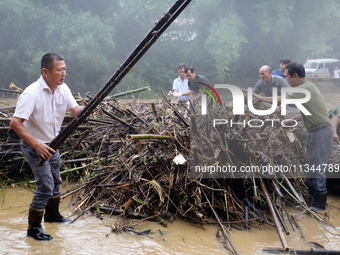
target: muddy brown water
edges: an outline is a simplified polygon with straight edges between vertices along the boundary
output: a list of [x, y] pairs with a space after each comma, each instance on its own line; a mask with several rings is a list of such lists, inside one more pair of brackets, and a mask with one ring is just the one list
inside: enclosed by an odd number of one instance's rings
[[[84, 215], [72, 224], [48, 223], [43, 223], [45, 230], [55, 238], [51, 241], [39, 241], [26, 237], [27, 221], [27, 210], [33, 196], [33, 191], [19, 187], [9, 187], [2, 191], [0, 214], [0, 254], [133, 254], [229, 254], [215, 236], [219, 228], [215, 225], [204, 225], [204, 229], [199, 225], [177, 220], [165, 227], [153, 222], [144, 222], [137, 225], [135, 229], [139, 231], [151, 229], [151, 234], [147, 236], [141, 236], [130, 232], [112, 233], [110, 228], [118, 224], [124, 224], [123, 218], [119, 216], [105, 216], [102, 220], [92, 215]], [[312, 243], [316, 242], [330, 250], [340, 250], [340, 196], [331, 194], [328, 198], [327, 218], [335, 227], [326, 226], [317, 222], [305, 213], [295, 219], [299, 225], [304, 236], [297, 230], [293, 231], [287, 222], [290, 235], [286, 237], [289, 247], [297, 249], [310, 249]], [[239, 254], [263, 254], [264, 247], [281, 248], [281, 244], [275, 229], [269, 226], [265, 225], [259, 228], [253, 228], [247, 231], [230, 228], [228, 234]], [[61, 214], [68, 215], [72, 210], [68, 207], [69, 199], [65, 199], [61, 205]], [[298, 209], [294, 207], [289, 207], [290, 213], [299, 213]]]
[[[118, 224], [124, 224], [123, 218], [119, 216], [105, 217], [101, 220], [91, 215], [84, 215], [72, 224], [43, 223], [45, 230], [55, 238], [51, 241], [41, 242], [26, 237], [27, 221], [27, 210], [33, 196], [33, 191], [20, 187], [7, 187], [5, 190], [1, 189], [0, 222], [0, 254], [129, 254], [229, 254], [216, 237], [219, 228], [215, 225], [204, 225], [203, 229], [200, 225], [192, 224], [179, 219], [165, 227], [153, 222], [144, 222], [137, 225], [136, 229], [141, 231], [151, 229], [152, 233], [148, 236], [141, 236], [130, 232], [112, 233], [110, 228]], [[329, 250], [340, 250], [340, 194], [329, 194], [327, 212], [319, 215], [326, 218], [334, 227], [327, 226], [319, 223], [306, 213], [295, 218], [302, 231], [292, 229], [288, 222], [289, 236], [285, 235], [290, 248], [301, 249], [311, 249], [317, 243]], [[239, 254], [264, 254], [263, 249], [267, 247], [276, 248], [281, 248], [281, 244], [276, 230], [268, 225], [246, 231], [230, 228], [228, 234]], [[340, 104], [340, 87], [334, 87], [331, 82], [322, 82], [317, 84], [325, 98], [328, 110]], [[61, 210], [64, 215], [70, 214], [71, 210], [68, 206], [69, 198], [61, 203]], [[301, 211], [292, 206], [288, 208], [290, 213], [297, 213]]]

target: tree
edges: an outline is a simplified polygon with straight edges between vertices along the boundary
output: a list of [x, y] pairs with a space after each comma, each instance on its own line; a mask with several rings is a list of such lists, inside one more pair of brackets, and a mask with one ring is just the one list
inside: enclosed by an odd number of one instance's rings
[[[279, 59], [284, 56], [303, 62], [306, 57], [306, 48], [313, 48], [315, 57], [329, 57], [340, 58], [340, 47], [338, 41], [340, 37], [340, 29], [336, 24], [340, 22], [339, 1], [333, 0], [322, 3], [318, 0], [293, 0], [286, 2], [263, 0], [256, 1], [250, 0], [196, 0], [191, 2], [184, 11], [140, 60], [122, 82], [115, 88], [115, 92], [143, 86], [151, 86], [157, 93], [161, 88], [171, 89], [173, 79], [177, 77], [177, 65], [183, 63], [194, 66], [198, 73], [204, 75], [214, 82], [222, 82], [229, 77], [256, 77], [260, 66], [267, 64], [274, 68], [279, 68]], [[153, 0], [97, 0], [52, 1], [38, 0], [0, 0], [0, 22], [0, 74], [2, 78], [1, 87], [7, 87], [11, 81], [23, 88], [37, 79], [41, 56], [47, 52], [55, 51], [63, 55], [67, 61], [68, 71], [67, 84], [74, 90], [97, 92], [105, 83], [162, 15], [172, 5], [174, 0], [159, 1]]]
[[6, 39], [1, 41], [0, 46], [3, 50], [0, 52], [1, 62], [1, 68], [0, 72], [4, 83], [8, 84], [12, 81], [23, 87], [36, 80], [40, 69], [40, 60], [43, 54], [47, 52], [56, 52], [64, 56], [69, 69], [68, 70], [71, 75], [67, 77], [67, 83], [69, 83], [71, 88], [79, 89], [86, 84], [86, 89], [91, 89], [95, 90], [105, 82], [108, 76], [111, 65], [118, 66], [113, 60], [113, 51], [115, 47], [114, 39], [115, 31], [113, 27], [108, 26], [96, 15], [80, 10], [74, 14], [67, 4], [52, 2], [48, 2], [42, 7], [36, 2], [17, 0], [5, 0], [0, 2], [0, 14], [2, 18], [0, 37]]

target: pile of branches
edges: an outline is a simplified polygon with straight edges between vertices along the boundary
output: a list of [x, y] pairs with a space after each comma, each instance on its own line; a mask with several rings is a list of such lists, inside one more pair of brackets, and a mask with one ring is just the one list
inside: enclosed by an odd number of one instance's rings
[[[178, 216], [198, 223], [215, 223], [216, 219], [211, 209], [215, 209], [223, 222], [245, 224], [249, 227], [251, 222], [255, 224], [266, 222], [272, 225], [259, 210], [267, 208], [263, 193], [259, 187], [261, 182], [253, 176], [244, 176], [244, 178], [233, 178], [229, 176], [210, 176], [206, 178], [201, 175], [193, 175], [194, 168], [191, 164], [193, 155], [203, 160], [204, 164], [210, 165], [222, 155], [226, 161], [221, 163], [238, 166], [252, 163], [275, 164], [285, 164], [289, 162], [300, 162], [304, 157], [304, 145], [298, 137], [304, 134], [300, 127], [290, 129], [291, 135], [287, 135], [287, 128], [279, 127], [267, 127], [263, 130], [253, 129], [223, 127], [223, 132], [214, 132], [208, 128], [203, 116], [195, 115], [183, 105], [172, 105], [165, 97], [161, 103], [139, 103], [133, 102], [128, 105], [121, 105], [115, 102], [102, 105], [97, 113], [102, 116], [94, 122], [90, 119], [91, 127], [67, 140], [63, 157], [64, 165], [68, 164], [68, 173], [84, 170], [83, 177], [76, 187], [63, 196], [73, 195], [72, 205], [76, 213], [82, 214], [89, 210], [101, 211], [111, 214], [122, 214], [132, 217], [154, 219], [164, 224], [166, 219], [172, 221]], [[280, 186], [284, 184], [299, 200], [304, 201], [299, 191], [304, 192], [305, 188], [303, 180], [298, 178], [290, 181], [282, 176], [278, 178], [271, 176], [271, 180], [265, 180], [268, 189], [276, 194], [278, 201], [286, 200]], [[209, 115], [212, 119], [214, 114], [224, 111], [230, 115], [231, 107], [216, 107], [210, 111]], [[200, 132], [200, 144], [194, 139], [189, 139], [192, 125]], [[217, 134], [225, 136], [221, 138], [224, 142], [224, 147], [215, 141]], [[212, 155], [205, 154], [207, 146], [214, 146]], [[190, 156], [190, 144], [195, 147], [194, 153]], [[245, 207], [252, 207], [245, 217]], [[184, 158], [183, 162], [177, 162], [177, 158]], [[207, 198], [211, 203], [211, 208], [207, 202]], [[247, 113], [247, 119], [252, 117]]]
[[[202, 165], [227, 164], [238, 166], [252, 164], [274, 165], [303, 162], [305, 133], [304, 127], [285, 128], [281, 126], [266, 126], [259, 128], [246, 128], [241, 125], [234, 127], [226, 125], [214, 128], [207, 118], [213, 119], [222, 115], [234, 118], [235, 122], [243, 122], [239, 117], [231, 115], [232, 110], [230, 106], [212, 107], [207, 116], [201, 116], [185, 106], [171, 104], [164, 96], [163, 101], [155, 103], [138, 103], [134, 102], [124, 105], [114, 102], [107, 102], [98, 109], [96, 122], [91, 118], [88, 123], [92, 122], [91, 127], [67, 140], [63, 157], [64, 164], [70, 164], [67, 173], [83, 170], [82, 178], [75, 188], [65, 193], [62, 197], [73, 196], [72, 205], [74, 213], [79, 215], [75, 220], [88, 211], [92, 211], [98, 215], [102, 213], [123, 215], [127, 217], [154, 220], [166, 226], [167, 220], [172, 221], [179, 217], [201, 224], [208, 223], [247, 229], [265, 224], [275, 227], [279, 225], [289, 234], [287, 224], [291, 224], [293, 229], [299, 227], [286, 209], [287, 201], [301, 206], [305, 210], [313, 214], [306, 205], [305, 198], [309, 200], [303, 178], [288, 179], [284, 174], [272, 175], [223, 176], [194, 174], [195, 157], [200, 159]], [[256, 118], [248, 112], [244, 118]]]
[[[213, 207], [218, 209], [224, 220], [230, 222], [239, 222], [244, 220], [243, 205], [259, 201], [263, 204], [256, 190], [258, 186], [257, 180], [249, 176], [239, 179], [229, 176], [203, 178], [192, 174], [194, 167], [190, 167], [194, 157], [199, 157], [204, 165], [212, 165], [217, 161], [224, 165], [228, 164], [237, 166], [251, 164], [285, 164], [289, 162], [301, 162], [304, 157], [304, 146], [299, 137], [303, 133], [300, 127], [289, 130], [295, 138], [293, 142], [287, 135], [286, 127], [245, 128], [240, 125], [233, 128], [227, 125], [222, 125], [213, 130], [212, 125], [207, 125], [206, 116], [196, 115], [184, 105], [174, 105], [164, 97], [163, 101], [155, 103], [138, 103], [134, 100], [128, 104], [121, 104], [115, 100], [106, 100], [100, 106], [97, 112], [75, 131], [60, 149], [61, 152], [63, 175], [67, 174], [68, 178], [77, 178], [82, 177], [76, 188], [65, 195], [74, 194], [73, 206], [79, 212], [95, 209], [100, 205], [102, 210], [111, 210], [115, 213], [124, 213], [137, 217], [167, 218], [172, 221], [179, 215], [194, 221], [203, 222], [211, 220], [211, 212], [204, 201], [202, 190], [209, 191], [207, 196], [213, 200]], [[30, 169], [24, 163], [18, 144], [18, 136], [6, 129], [7, 138], [2, 132], [2, 148], [10, 147], [2, 157], [6, 163], [3, 167], [7, 172]], [[213, 118], [219, 114], [242, 121], [231, 114], [231, 106], [211, 108], [207, 118]], [[193, 137], [190, 141], [191, 124], [199, 136], [199, 144]], [[173, 160], [179, 155], [187, 162], [178, 163]], [[72, 117], [65, 117], [65, 126]], [[211, 156], [205, 148], [210, 146]], [[252, 118], [251, 113], [247, 113], [246, 118]], [[194, 153], [190, 154], [190, 142]], [[13, 153], [17, 157], [9, 156]]]
[[29, 171], [24, 170], [29, 168], [25, 162], [24, 158], [20, 151], [20, 147], [19, 138], [14, 131], [10, 129], [10, 121], [15, 109], [15, 105], [11, 105], [2, 103], [0, 105], [0, 180], [4, 180], [20, 178], [25, 175], [24, 173]]
[[[193, 165], [210, 166], [218, 165], [229, 166], [233, 166], [233, 170], [239, 170], [242, 166], [248, 169], [253, 169], [262, 167], [266, 169], [273, 169], [276, 165], [276, 169], [289, 170], [285, 173], [290, 177], [297, 177], [298, 169], [305, 159], [305, 142], [307, 133], [301, 122], [296, 125], [290, 123], [291, 128], [288, 128], [278, 110], [269, 116], [257, 116], [246, 109], [246, 115], [233, 115], [233, 109], [229, 106], [211, 108], [207, 115], [198, 115], [191, 117], [192, 130], [191, 135], [191, 157]], [[232, 178], [239, 177], [248, 177], [241, 173], [233, 171], [229, 173], [226, 177]], [[298, 109], [289, 107], [289, 112], [288, 117], [298, 114]], [[264, 104], [259, 106], [264, 109], [268, 106]], [[262, 175], [265, 179], [269, 175]]]

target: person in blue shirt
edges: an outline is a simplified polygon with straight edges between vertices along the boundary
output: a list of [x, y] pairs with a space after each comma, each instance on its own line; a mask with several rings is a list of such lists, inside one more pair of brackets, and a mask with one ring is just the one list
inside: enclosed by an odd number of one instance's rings
[[284, 58], [281, 58], [280, 63], [280, 69], [274, 70], [272, 71], [272, 75], [280, 76], [281, 77], [285, 79], [286, 79], [286, 76], [284, 74], [285, 68], [286, 70], [286, 65], [290, 63], [291, 61], [292, 60], [286, 57], [282, 57]]

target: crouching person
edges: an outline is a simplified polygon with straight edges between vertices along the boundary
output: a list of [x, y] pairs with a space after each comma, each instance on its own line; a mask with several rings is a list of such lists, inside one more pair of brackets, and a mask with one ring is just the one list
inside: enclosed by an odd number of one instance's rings
[[[64, 58], [57, 54], [53, 53], [47, 53], [42, 57], [41, 64], [41, 75], [39, 79], [26, 88], [19, 98], [10, 126], [20, 137], [21, 150], [33, 172], [37, 186], [36, 190], [29, 208], [27, 235], [32, 237], [37, 240], [49, 240], [54, 239], [42, 229], [41, 222], [44, 214], [44, 222], [66, 222], [70, 220], [60, 215], [59, 210], [59, 205], [61, 192], [59, 186], [61, 184], [59, 151], [47, 146], [59, 133], [67, 109], [75, 116], [83, 110], [83, 106], [79, 106], [73, 97], [69, 88], [64, 82], [66, 74], [66, 67]], [[42, 157], [45, 161], [43, 165], [38, 165]]]

